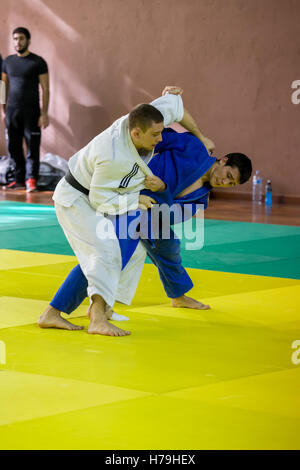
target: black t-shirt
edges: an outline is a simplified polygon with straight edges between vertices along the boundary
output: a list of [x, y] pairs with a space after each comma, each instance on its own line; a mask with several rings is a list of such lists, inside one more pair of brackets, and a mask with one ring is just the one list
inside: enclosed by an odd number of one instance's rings
[[8, 75], [9, 83], [9, 89], [7, 106], [20, 107], [39, 107], [39, 75], [48, 73], [48, 66], [44, 59], [36, 54], [31, 53], [25, 57], [21, 57], [16, 54], [8, 56], [2, 63], [2, 71]]

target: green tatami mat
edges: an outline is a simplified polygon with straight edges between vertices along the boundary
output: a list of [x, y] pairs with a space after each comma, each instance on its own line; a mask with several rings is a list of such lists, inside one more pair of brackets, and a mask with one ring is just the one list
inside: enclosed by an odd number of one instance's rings
[[13, 202], [9, 201], [0, 201], [0, 248], [11, 249], [23, 251], [69, 255], [73, 255], [73, 251], [69, 245], [57, 220], [54, 206]]
[[[204, 220], [204, 248], [198, 251], [184, 250], [185, 240], [182, 240], [182, 257], [184, 266], [202, 269], [247, 274], [300, 279], [300, 227], [278, 225], [212, 220]], [[187, 238], [192, 240], [191, 231], [185, 230]]]
[[[204, 220], [204, 247], [200, 250], [185, 250], [185, 240], [182, 240], [182, 257], [184, 266], [194, 268], [218, 271], [300, 279], [300, 227], [214, 220]], [[46, 253], [72, 255], [73, 253], [57, 221], [54, 208], [50, 206], [5, 201], [0, 203], [0, 248]], [[184, 232], [187, 237], [192, 240], [190, 228]]]

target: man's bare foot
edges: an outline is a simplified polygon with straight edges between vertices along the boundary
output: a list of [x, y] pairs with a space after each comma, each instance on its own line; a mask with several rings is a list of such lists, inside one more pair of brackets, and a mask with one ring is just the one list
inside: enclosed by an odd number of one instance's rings
[[191, 298], [184, 295], [175, 299], [171, 299], [171, 301], [172, 307], [177, 308], [188, 308], [193, 309], [206, 310], [211, 308], [210, 306], [202, 303], [192, 298]]
[[88, 315], [90, 319], [90, 324], [88, 330], [88, 334], [97, 334], [111, 336], [126, 336], [132, 333], [129, 331], [123, 330], [108, 322], [107, 315], [111, 314], [108, 312], [103, 300], [100, 296], [95, 296], [96, 300], [91, 305], [88, 310]]
[[54, 328], [70, 330], [82, 330], [84, 326], [79, 326], [73, 324], [67, 320], [61, 317], [61, 312], [49, 305], [40, 317], [37, 323], [39, 327], [44, 328]]
[[111, 320], [114, 312], [113, 309], [113, 308], [106, 304], [105, 311], [105, 315], [107, 319], [107, 320]]
[[[112, 317], [113, 313], [114, 313], [112, 308], [106, 304], [105, 309], [105, 315], [107, 320], [110, 320]], [[87, 311], [87, 315], [90, 320], [91, 317], [91, 305], [90, 305]]]
[[88, 331], [89, 334], [97, 334], [111, 336], [126, 336], [131, 334], [131, 332], [129, 331], [123, 330], [110, 323], [106, 320], [104, 320], [100, 322], [93, 322], [91, 321]]
[[[107, 320], [118, 321], [128, 321], [129, 319], [129, 318], [123, 315], [117, 314], [117, 313], [113, 311], [113, 308], [106, 304], [105, 309], [105, 315]], [[90, 308], [92, 307], [89, 307], [87, 311], [87, 315], [90, 320]]]

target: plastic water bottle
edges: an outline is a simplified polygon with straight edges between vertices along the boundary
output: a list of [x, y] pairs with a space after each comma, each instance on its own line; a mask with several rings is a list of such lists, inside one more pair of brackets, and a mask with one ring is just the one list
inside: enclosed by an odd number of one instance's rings
[[252, 202], [255, 203], [261, 204], [262, 202], [262, 179], [260, 175], [260, 171], [258, 170], [256, 170], [256, 172], [252, 180]]
[[268, 206], [272, 206], [272, 189], [271, 180], [267, 180], [267, 183], [265, 187], [265, 205]]

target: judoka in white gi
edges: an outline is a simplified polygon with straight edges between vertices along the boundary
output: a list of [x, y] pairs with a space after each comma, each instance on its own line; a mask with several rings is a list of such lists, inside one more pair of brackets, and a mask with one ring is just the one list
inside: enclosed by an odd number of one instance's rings
[[[118, 240], [114, 237], [102, 239], [96, 231], [103, 221], [109, 224], [104, 214], [121, 214], [138, 208], [140, 203], [148, 209], [155, 201], [149, 197], [138, 194], [142, 189], [147, 188], [153, 191], [162, 191], [166, 188], [162, 180], [152, 174], [147, 165], [153, 154], [153, 149], [161, 139], [161, 132], [165, 126], [178, 122], [202, 141], [209, 151], [214, 149], [214, 143], [202, 134], [190, 114], [184, 109], [181, 96], [173, 94], [166, 94], [147, 105], [140, 105], [127, 115], [120, 118], [107, 129], [94, 138], [89, 144], [74, 155], [69, 161], [70, 173], [60, 181], [53, 196], [58, 219], [88, 281], [88, 295], [91, 300], [89, 333], [116, 336], [127, 336], [131, 332], [123, 330], [108, 322], [105, 313], [107, 306], [112, 306], [116, 300], [129, 304], [136, 289], [145, 256], [145, 248], [140, 244], [124, 270], [121, 272], [121, 256]], [[59, 316], [54, 317], [46, 312], [39, 320], [40, 326], [57, 327], [66, 320]], [[135, 269], [138, 264], [140, 270]]]
[[[176, 223], [181, 223], [195, 215], [199, 208], [206, 209], [208, 205], [209, 192], [215, 187], [230, 187], [247, 182], [251, 176], [252, 168], [251, 160], [245, 155], [240, 153], [230, 153], [219, 159], [210, 156], [207, 150], [200, 140], [188, 132], [178, 133], [170, 129], [164, 129], [162, 136], [163, 140], [155, 148], [155, 154], [149, 163], [149, 167], [155, 175], [161, 178], [167, 186], [166, 190], [161, 192], [153, 192], [146, 189], [140, 192], [155, 199], [157, 204], [149, 211], [135, 211], [115, 216], [108, 216], [114, 224], [120, 247], [122, 259], [122, 270], [126, 267], [139, 243], [143, 244], [149, 257], [158, 270], [160, 279], [166, 294], [171, 300], [171, 306], [177, 308], [207, 309], [211, 307], [185, 295], [193, 287], [193, 283], [182, 263], [180, 252], [180, 240], [175, 235], [171, 227]], [[52, 299], [47, 310], [71, 314], [82, 302], [87, 295], [88, 282], [78, 264], [69, 274]], [[203, 232], [195, 227], [195, 243], [185, 245], [187, 249], [198, 249], [199, 234], [202, 242]], [[115, 313], [111, 308], [111, 320], [128, 320], [128, 318]], [[71, 322], [62, 324], [66, 329], [73, 329]], [[106, 313], [109, 317], [109, 308]], [[137, 265], [136, 269], [141, 270]]]

